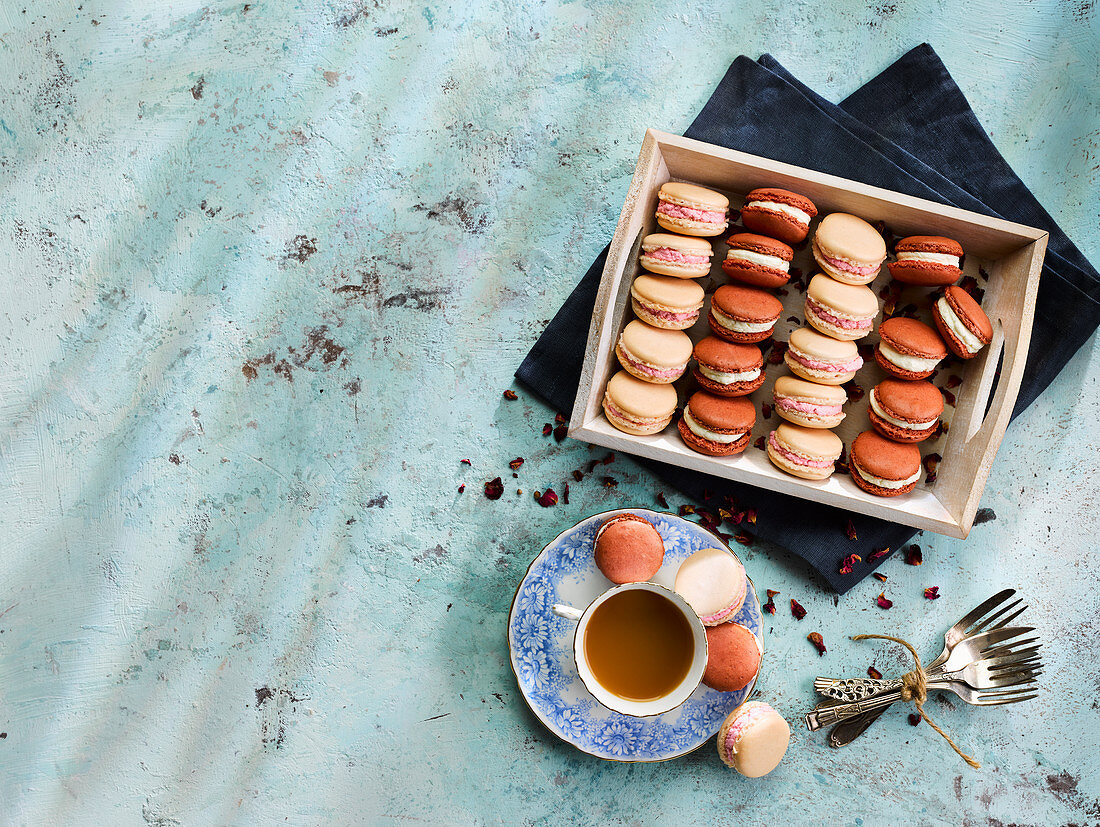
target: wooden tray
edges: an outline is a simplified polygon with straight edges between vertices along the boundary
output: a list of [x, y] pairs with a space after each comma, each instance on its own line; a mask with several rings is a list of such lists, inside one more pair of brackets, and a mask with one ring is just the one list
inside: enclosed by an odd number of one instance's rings
[[[608, 255], [594, 309], [577, 397], [568, 434], [576, 439], [957, 538], [968, 536], [991, 466], [1006, 429], [1019, 390], [1029, 344], [1037, 288], [1048, 234], [1041, 230], [992, 218], [833, 176], [653, 130], [648, 129]], [[741, 456], [714, 459], [692, 451], [682, 443], [674, 423], [658, 435], [639, 437], [616, 430], [605, 419], [601, 406], [606, 381], [620, 368], [613, 351], [622, 328], [633, 318], [628, 290], [637, 272], [641, 238], [658, 229], [654, 216], [659, 186], [670, 180], [690, 181], [729, 195], [732, 209], [740, 207], [748, 190], [766, 186], [787, 188], [810, 197], [819, 210], [819, 218], [831, 212], [850, 212], [871, 222], [884, 221], [897, 237], [919, 234], [942, 235], [958, 240], [966, 252], [964, 274], [974, 277], [985, 291], [981, 304], [994, 326], [993, 341], [974, 359], [942, 365], [934, 383], [943, 389], [952, 375], [963, 381], [952, 389], [957, 404], [945, 406], [946, 435], [920, 445], [923, 455], [941, 454], [936, 476], [924, 474], [912, 494], [883, 499], [865, 493], [840, 471], [820, 483], [798, 479], [775, 469], [764, 452], [751, 444]], [[765, 420], [760, 403], [770, 403], [773, 381], [789, 370], [766, 362], [768, 380], [750, 397], [759, 411], [753, 442], [783, 421], [775, 414]], [[789, 287], [774, 340], [782, 342], [804, 321], [804, 291]], [[845, 406], [847, 417], [835, 431], [849, 447], [856, 434], [869, 428], [866, 396]], [[721, 269], [727, 233], [715, 239], [712, 276], [701, 281], [708, 295], [728, 280]], [[931, 324], [929, 289], [907, 287], [896, 306], [918, 305], [920, 318]], [[853, 380], [866, 392], [887, 376], [871, 358]], [[802, 269], [805, 283], [817, 271], [808, 244], [791, 264]], [[706, 318], [709, 302], [689, 334], [695, 342], [709, 333]], [[689, 372], [676, 385], [682, 404], [694, 387]], [[871, 287], [877, 294], [890, 279], [885, 267]], [[877, 334], [858, 341], [860, 345], [877, 343]]]

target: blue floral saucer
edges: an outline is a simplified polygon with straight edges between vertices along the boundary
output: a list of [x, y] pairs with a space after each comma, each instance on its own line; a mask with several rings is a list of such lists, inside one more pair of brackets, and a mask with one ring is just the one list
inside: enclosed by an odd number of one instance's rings
[[[533, 712], [554, 734], [588, 754], [604, 759], [631, 762], [661, 761], [677, 757], [697, 749], [717, 732], [726, 715], [749, 696], [756, 681], [741, 691], [722, 693], [700, 685], [683, 705], [658, 717], [638, 718], [615, 713], [600, 705], [581, 683], [573, 658], [572, 645], [575, 624], [551, 613], [554, 603], [564, 603], [582, 609], [613, 584], [594, 566], [593, 540], [601, 524], [614, 515], [626, 511], [643, 516], [657, 526], [667, 550], [662, 568], [651, 580], [671, 588], [680, 562], [697, 549], [723, 546], [721, 539], [700, 526], [677, 516], [640, 509], [621, 509], [591, 516], [553, 539], [534, 560], [515, 594], [509, 617], [508, 636], [511, 662], [520, 690]], [[744, 606], [733, 620], [754, 632], [763, 649], [761, 606], [750, 579]]]

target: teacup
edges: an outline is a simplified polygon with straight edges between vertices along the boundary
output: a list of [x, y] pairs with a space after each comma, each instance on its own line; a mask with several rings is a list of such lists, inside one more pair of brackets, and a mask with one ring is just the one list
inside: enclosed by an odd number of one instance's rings
[[[573, 645], [574, 658], [581, 681], [598, 702], [610, 709], [628, 716], [643, 717], [659, 715], [674, 709], [686, 701], [700, 683], [707, 661], [707, 640], [704, 626], [696, 613], [684, 599], [674, 591], [653, 582], [637, 582], [616, 586], [604, 592], [582, 611], [567, 605], [556, 604], [551, 608], [555, 614], [577, 622]], [[610, 673], [605, 665], [594, 668], [589, 656], [589, 639], [590, 625], [598, 610], [614, 598], [628, 592], [647, 592], [660, 598], [664, 603], [644, 599], [663, 612], [668, 609], [667, 618], [675, 629], [675, 637], [667, 639], [668, 647], [674, 647], [685, 625], [689, 633], [683, 635], [683, 652], [669, 650], [675, 661], [669, 661], [669, 674], [650, 676], [662, 685], [659, 693], [650, 697], [627, 697], [602, 684], [596, 673], [603, 672], [606, 683]], [[609, 619], [598, 619], [593, 641], [607, 639]], [[643, 637], [638, 640], [648, 646], [649, 641]], [[676, 679], [685, 665], [683, 678]]]

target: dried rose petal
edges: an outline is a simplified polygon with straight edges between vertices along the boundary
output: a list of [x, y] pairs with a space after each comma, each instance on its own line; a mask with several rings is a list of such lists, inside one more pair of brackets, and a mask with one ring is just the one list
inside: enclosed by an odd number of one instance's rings
[[866, 364], [874, 360], [874, 346], [868, 344], [865, 344], [857, 346], [857, 352]]
[[993, 509], [987, 507], [978, 509], [975, 516], [974, 525], [979, 525], [997, 519], [997, 515]]
[[802, 620], [806, 616], [807, 612], [797, 601], [792, 598], [790, 601], [791, 611], [792, 615], [798, 620]]
[[696, 510], [695, 506], [690, 504], [683, 504], [679, 507], [678, 514], [681, 518], [689, 515], [695, 514]]
[[559, 425], [566, 424], [567, 420], [562, 414], [558, 413], [555, 416], [555, 425]]
[[775, 341], [771, 351], [767, 358], [768, 364], [777, 365], [781, 364], [785, 360], [783, 358], [788, 346], [786, 342]]
[[922, 565], [923, 559], [922, 551], [920, 545], [912, 544], [905, 548], [904, 553], [906, 564], [916, 566]]
[[915, 319], [919, 316], [917, 305], [913, 303], [909, 303], [902, 308], [899, 315], [909, 318]]
[[858, 402], [864, 397], [865, 392], [861, 386], [853, 379], [843, 385], [844, 389], [847, 391], [850, 402]]
[[541, 493], [536, 491], [534, 495], [537, 502], [543, 507], [550, 507], [557, 504], [558, 500], [558, 496], [552, 488], [548, 488], [545, 492]]
[[786, 318], [786, 322], [795, 324], [799, 324], [801, 320], [797, 315], [792, 315]]
[[910, 713], [907, 717], [908, 722], [910, 726], [915, 726], [919, 725], [922, 719], [920, 715], [916, 713]]
[[553, 426], [547, 422], [543, 427], [542, 432], [544, 437], [551, 435], [553, 431]]
[[[599, 460], [594, 459], [587, 462], [585, 469], [585, 473], [592, 473], [593, 469], [600, 464]], [[589, 448], [594, 447], [593, 445]]]
[[761, 407], [761, 412], [764, 419], [770, 419], [772, 414], [772, 405], [766, 402], [762, 402]]
[[745, 511], [745, 518], [748, 523], [755, 525], [757, 521], [757, 513], [755, 509], [750, 508]]
[[492, 480], [484, 484], [484, 493], [486, 498], [493, 500], [499, 499], [502, 495], [504, 490], [502, 479], [497, 477]]
[[873, 550], [867, 561], [870, 562], [874, 562], [889, 554], [891, 550], [890, 547], [885, 547]]
[[563, 504], [568, 505], [569, 503], [569, 495], [570, 487], [568, 483], [564, 483], [562, 498]]
[[972, 296], [974, 291], [978, 286], [978, 282], [973, 276], [965, 276], [959, 284], [959, 287]]
[[853, 572], [855, 563], [862, 561], [862, 556], [853, 553], [846, 556], [843, 560], [838, 573], [845, 574], [849, 574]]
[[788, 295], [789, 291], [784, 288], [779, 288], [774, 291], [777, 296], [784, 297]]
[[951, 389], [959, 387], [962, 383], [962, 379], [958, 375], [953, 374], [949, 375], [949, 376], [945, 386], [946, 388]]
[[524, 463], [525, 460], [521, 457], [517, 457], [517, 458], [509, 462], [509, 467], [514, 471], [518, 470]]
[[461, 484], [458, 489], [458, 493], [463, 493], [466, 487], [465, 484]]
[[885, 597], [884, 593], [880, 593], [876, 600], [878, 606], [883, 609], [889, 609], [893, 606], [893, 602]]
[[847, 455], [847, 451], [846, 447], [842, 445], [842, 449], [836, 463], [836, 468], [843, 474], [849, 473], [849, 469]]
[[656, 501], [662, 508], [666, 510], [670, 508], [665, 496], [661, 491], [656, 494]]
[[509, 389], [503, 392], [503, 397], [508, 400], [514, 400], [518, 399], [517, 394], [513, 391]]
[[811, 642], [818, 652], [819, 656], [823, 656], [827, 650], [821, 634], [816, 632], [808, 634], [807, 639]]
[[582, 481], [584, 477], [584, 473], [577, 469], [572, 472], [572, 475], [575, 481], [578, 482]]
[[562, 441], [566, 438], [568, 431], [568, 427], [565, 425], [560, 425], [552, 431], [555, 441], [560, 443]]
[[940, 598], [939, 590], [939, 586], [934, 586], [925, 588], [923, 593], [925, 598], [929, 600], [934, 600]]
[[615, 455], [613, 452], [609, 452], [602, 460], [602, 464], [606, 465], [613, 463], [615, 459]]
[[746, 531], [742, 531], [735, 535], [734, 539], [740, 544], [748, 546], [752, 544], [755, 538], [752, 534]]
[[754, 441], [754, 448], [761, 450], [765, 450], [765, 444], [766, 440], [765, 436], [762, 435]]
[[846, 536], [850, 541], [854, 541], [858, 539], [858, 536], [853, 522], [850, 518], [847, 520], [846, 531]]
[[774, 615], [776, 611], [776, 607], [774, 601], [774, 597], [780, 594], [780, 592], [775, 590], [767, 589], [767, 603], [762, 606], [762, 611], [772, 615]]
[[880, 572], [875, 572], [871, 575], [881, 582], [886, 582], [888, 578], [886, 577], [888, 576]]
[[702, 497], [704, 501], [708, 501], [713, 499], [713, 493], [710, 489], [704, 488], [702, 493]]
[[924, 457], [922, 463], [927, 474], [926, 483], [930, 484], [935, 482], [937, 475], [936, 473], [938, 465], [942, 458], [940, 454], [936, 453], [932, 453]]
[[469, 466], [473, 465], [472, 464], [471, 460], [467, 459], [462, 459], [461, 458], [460, 463]]
[[867, 668], [867, 673], [870, 678], [874, 680], [882, 680], [882, 673], [873, 666]]
[[605, 476], [601, 478], [602, 485], [606, 488], [612, 488], [617, 487], [619, 481], [615, 478], [610, 476]]

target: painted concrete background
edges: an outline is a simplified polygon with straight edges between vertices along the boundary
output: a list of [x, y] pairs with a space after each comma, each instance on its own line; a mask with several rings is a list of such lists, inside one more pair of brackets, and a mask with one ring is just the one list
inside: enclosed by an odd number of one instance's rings
[[[902, 670], [897, 651], [845, 637], [875, 630], [933, 644], [952, 619], [1000, 586], [1021, 586], [1049, 648], [1043, 701], [1005, 710], [977, 710], [939, 699], [930, 713], [986, 766], [969, 772], [930, 731], [894, 709], [862, 741], [838, 753], [796, 725], [788, 761], [771, 777], [751, 783], [722, 768], [709, 747], [683, 760], [654, 766], [604, 765], [554, 740], [523, 706], [507, 663], [504, 622], [517, 581], [543, 543], [584, 515], [607, 508], [655, 504], [655, 485], [625, 457], [573, 487], [569, 504], [543, 510], [529, 496], [604, 453], [541, 435], [554, 414], [528, 398], [501, 399], [522, 356], [612, 231], [645, 127], [683, 130], [735, 56], [770, 51], [810, 85], [837, 100], [923, 39], [935, 45], [1008, 159], [1092, 260], [1100, 261], [1100, 15], [1091, 2], [811, 3], [475, 2], [50, 2], [0, 3], [0, 262], [0, 521], [0, 821], [16, 824], [619, 822], [1086, 824], [1100, 820], [1097, 516], [1100, 358], [1091, 342], [1008, 435], [982, 503], [996, 514], [964, 543], [923, 536], [924, 566], [887, 565], [892, 611], [877, 610], [872, 579], [838, 602], [793, 558], [759, 544], [743, 551], [756, 585], [781, 591], [760, 693], [794, 719], [811, 705], [814, 675]], [[501, 474], [509, 484], [502, 500], [484, 499], [482, 483]], [[804, 637], [821, 630], [830, 652], [820, 660]], [[782, 606], [793, 596], [810, 612], [800, 624]], [[942, 588], [936, 604], [920, 595], [931, 584]], [[513, 480], [507, 461], [527, 459]]]

